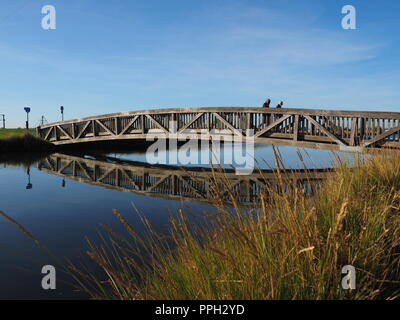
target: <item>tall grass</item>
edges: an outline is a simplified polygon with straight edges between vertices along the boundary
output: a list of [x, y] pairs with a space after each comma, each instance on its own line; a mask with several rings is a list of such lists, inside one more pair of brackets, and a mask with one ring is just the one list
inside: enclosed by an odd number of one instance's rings
[[0, 153], [15, 152], [30, 152], [49, 151], [56, 150], [54, 145], [43, 140], [29, 133], [27, 133], [20, 135], [14, 135], [1, 139], [0, 140]]
[[[107, 232], [101, 244], [88, 240], [88, 255], [96, 268], [70, 267], [79, 288], [95, 299], [394, 299], [400, 296], [400, 155], [386, 154], [359, 161], [351, 169], [343, 162], [313, 197], [309, 197], [302, 187], [294, 186], [288, 189], [283, 166], [276, 174], [281, 183], [281, 190], [266, 188], [260, 196], [260, 202], [250, 210], [241, 208], [233, 193], [229, 194], [234, 211], [224, 206], [223, 194], [229, 187], [221, 189], [221, 184], [230, 184], [221, 172], [215, 171], [214, 201], [215, 211], [206, 214], [207, 226], [193, 224], [183, 212], [178, 219], [171, 220], [171, 236], [166, 238], [153, 232], [148, 220], [142, 219], [149, 232], [147, 237], [140, 237], [119, 212], [113, 212], [125, 226], [131, 237], [126, 238], [105, 226]], [[356, 267], [356, 290], [344, 290], [341, 285], [343, 275], [341, 271], [346, 264]], [[101, 275], [95, 275], [98, 268], [102, 271]], [[277, 164], [282, 162], [277, 156]]]
[[19, 128], [7, 129], [0, 128], [0, 139], [3, 139], [15, 137], [19, 137], [24, 135], [27, 133], [32, 134], [30, 135], [35, 135], [35, 129], [23, 129]]

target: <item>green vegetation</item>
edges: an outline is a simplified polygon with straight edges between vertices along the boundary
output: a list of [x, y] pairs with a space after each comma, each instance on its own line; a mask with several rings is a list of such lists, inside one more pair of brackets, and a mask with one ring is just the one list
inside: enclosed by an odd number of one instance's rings
[[[339, 168], [314, 196], [310, 197], [295, 186], [288, 191], [266, 190], [261, 197], [261, 205], [255, 205], [250, 211], [240, 208], [234, 194], [230, 194], [234, 209], [234, 213], [223, 206], [221, 188], [215, 186], [215, 210], [207, 214], [208, 228], [196, 224], [182, 212], [179, 219], [171, 220], [171, 233], [169, 238], [162, 237], [154, 232], [146, 220], [144, 222], [149, 231], [148, 237], [140, 237], [119, 212], [113, 212], [125, 226], [131, 237], [126, 238], [105, 226], [108, 236], [101, 245], [88, 240], [88, 255], [102, 271], [103, 277], [95, 276], [95, 272], [75, 266], [70, 267], [80, 288], [96, 299], [338, 299], [392, 299], [400, 297], [400, 155], [387, 154], [359, 161], [354, 169], [340, 163]], [[344, 290], [341, 285], [342, 277], [341, 270], [346, 264], [356, 267], [356, 290]], [[284, 186], [285, 182], [285, 173], [283, 168], [277, 175]], [[229, 183], [220, 173], [215, 172], [217, 180]]]
[[3, 129], [0, 132], [0, 153], [27, 152], [36, 152], [49, 151], [54, 150], [55, 147], [51, 144], [35, 136], [30, 133], [26, 133], [26, 130], [16, 129]]
[[[27, 133], [27, 129], [15, 128], [13, 129], [0, 129], [0, 139], [3, 139], [15, 137], [19, 137], [24, 135]], [[29, 129], [28, 133], [29, 132], [32, 135], [36, 135], [36, 130], [34, 129]]]

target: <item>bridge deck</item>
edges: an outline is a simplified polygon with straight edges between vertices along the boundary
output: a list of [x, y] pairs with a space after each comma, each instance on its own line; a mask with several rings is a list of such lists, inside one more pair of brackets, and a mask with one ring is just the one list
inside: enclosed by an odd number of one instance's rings
[[257, 143], [280, 144], [338, 150], [360, 151], [364, 148], [400, 148], [400, 112], [374, 112], [307, 109], [220, 107], [218, 108], [191, 108], [148, 110], [109, 114], [54, 123], [38, 127], [39, 137], [56, 145], [64, 145], [87, 142], [132, 139], [147, 139], [163, 136], [168, 139], [185, 139], [194, 138], [211, 140], [216, 134], [216, 130], [224, 130], [229, 133], [224, 139], [229, 140], [242, 141], [246, 138], [252, 138]]

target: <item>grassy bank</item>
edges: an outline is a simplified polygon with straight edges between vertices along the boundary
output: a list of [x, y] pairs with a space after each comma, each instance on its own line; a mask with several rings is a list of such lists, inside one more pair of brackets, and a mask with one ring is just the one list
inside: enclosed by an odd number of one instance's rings
[[3, 139], [11, 138], [15, 137], [19, 137], [23, 136], [27, 133], [31, 134], [32, 135], [36, 135], [36, 133], [35, 129], [29, 129], [29, 130], [18, 128], [14, 128], [12, 129], [0, 129], [0, 140]]
[[0, 140], [0, 152], [3, 153], [26, 152], [37, 152], [50, 151], [54, 150], [54, 146], [51, 144], [25, 131], [20, 131], [17, 128], [16, 131], [10, 131], [8, 130], [1, 133]]
[[[208, 227], [195, 226], [182, 213], [180, 219], [171, 221], [171, 237], [167, 240], [150, 230], [148, 239], [140, 238], [121, 214], [115, 211], [115, 215], [125, 226], [131, 237], [127, 239], [105, 227], [110, 236], [101, 244], [88, 241], [88, 255], [103, 273], [102, 277], [95, 277], [93, 272], [74, 266], [70, 267], [80, 288], [96, 299], [325, 299], [391, 299], [400, 297], [400, 155], [385, 155], [358, 162], [356, 168], [350, 169], [343, 164], [326, 182], [324, 187], [313, 197], [307, 197], [303, 191], [295, 187], [283, 193], [275, 190], [265, 190], [261, 196], [262, 206], [255, 205], [250, 214], [239, 207], [234, 194], [230, 195], [235, 208], [234, 214], [222, 205], [220, 188], [215, 185], [215, 211], [207, 213]], [[346, 264], [356, 267], [356, 290], [344, 290], [341, 285], [343, 276], [341, 270]], [[277, 175], [285, 186], [284, 170]], [[229, 183], [220, 175], [217, 180]]]

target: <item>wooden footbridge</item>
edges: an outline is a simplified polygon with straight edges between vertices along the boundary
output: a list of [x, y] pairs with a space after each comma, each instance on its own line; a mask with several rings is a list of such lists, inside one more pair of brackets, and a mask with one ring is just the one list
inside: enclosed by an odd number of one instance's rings
[[182, 168], [174, 166], [159, 165], [155, 166], [146, 163], [121, 160], [116, 158], [100, 156], [90, 158], [63, 154], [54, 154], [41, 160], [37, 165], [40, 170], [66, 178], [85, 183], [125, 192], [130, 192], [142, 195], [158, 197], [174, 200], [209, 202], [216, 198], [215, 188], [217, 187], [224, 192], [223, 203], [229, 203], [233, 194], [240, 204], [253, 204], [260, 201], [260, 191], [270, 191], [287, 192], [296, 188], [303, 190], [306, 194], [311, 195], [320, 187], [329, 174], [333, 174], [331, 169], [297, 170], [288, 170], [278, 176], [276, 170], [267, 170], [259, 171], [247, 176], [237, 176], [234, 170], [224, 170], [224, 177], [226, 177], [226, 183], [221, 183], [221, 176], [218, 172], [213, 175], [211, 169], [190, 167]]
[[188, 139], [192, 138], [212, 140], [218, 130], [226, 130], [229, 134], [224, 138], [240, 141], [253, 137], [255, 143], [279, 144], [295, 146], [348, 151], [360, 151], [365, 148], [379, 148], [383, 147], [400, 148], [400, 112], [367, 112], [307, 109], [220, 107], [218, 108], [192, 108], [149, 110], [110, 114], [66, 121], [49, 124], [38, 127], [38, 133], [41, 138], [56, 145], [66, 145], [99, 141], [132, 140], [144, 140], [162, 135], [168, 139]]

